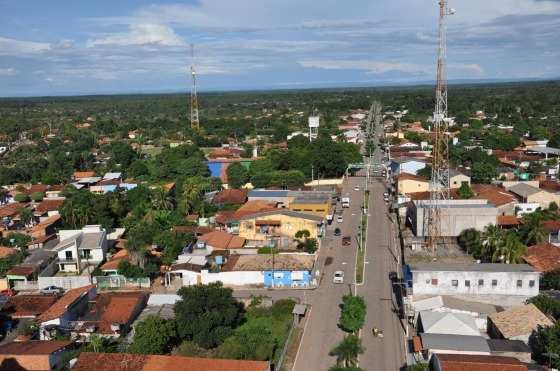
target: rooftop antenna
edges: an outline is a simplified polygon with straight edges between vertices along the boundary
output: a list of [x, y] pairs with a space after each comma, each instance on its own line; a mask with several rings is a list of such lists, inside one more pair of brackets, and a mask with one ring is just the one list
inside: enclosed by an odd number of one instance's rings
[[439, 0], [439, 28], [438, 35], [439, 43], [438, 47], [435, 107], [434, 115], [433, 119], [434, 123], [434, 144], [432, 152], [432, 167], [430, 185], [430, 203], [426, 215], [424, 227], [428, 227], [427, 240], [427, 247], [434, 253], [441, 236], [442, 209], [446, 207], [442, 201], [449, 200], [449, 162], [448, 129], [447, 72], [446, 49], [446, 19], [448, 15], [455, 14], [455, 10], [448, 8], [448, 4], [447, 0]]
[[199, 116], [198, 105], [197, 91], [196, 82], [196, 74], [194, 64], [195, 64], [194, 57], [194, 45], [190, 43], [191, 59], [191, 65], [190, 69], [192, 80], [192, 84], [191, 88], [190, 99], [191, 107], [190, 116], [191, 128], [196, 131], [200, 130]]

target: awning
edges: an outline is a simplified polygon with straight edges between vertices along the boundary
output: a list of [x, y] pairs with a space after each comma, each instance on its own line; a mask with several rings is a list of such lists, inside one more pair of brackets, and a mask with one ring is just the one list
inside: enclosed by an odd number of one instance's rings
[[280, 226], [281, 224], [282, 223], [278, 220], [256, 220], [256, 226], [262, 226], [267, 225], [276, 226]]

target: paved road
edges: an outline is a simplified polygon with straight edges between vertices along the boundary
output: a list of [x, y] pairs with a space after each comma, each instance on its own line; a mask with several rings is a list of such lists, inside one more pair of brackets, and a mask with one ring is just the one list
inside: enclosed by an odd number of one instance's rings
[[[351, 292], [354, 275], [356, 255], [356, 241], [353, 237], [351, 246], [341, 246], [341, 237], [333, 237], [333, 230], [337, 227], [341, 228], [342, 235], [350, 235], [355, 237], [359, 223], [359, 215], [363, 195], [361, 191], [363, 186], [364, 178], [350, 178], [343, 186], [342, 196], [351, 195], [351, 206], [343, 211], [343, 221], [341, 225], [335, 221], [329, 228], [325, 241], [320, 252], [317, 265], [322, 271], [322, 281], [318, 289], [314, 290], [308, 301], [311, 305], [304, 333], [293, 371], [328, 370], [335, 362], [334, 357], [329, 356], [329, 351], [344, 337], [344, 332], [337, 327], [340, 310], [339, 306], [342, 301], [342, 296]], [[345, 272], [345, 284], [336, 284], [332, 282], [334, 271], [341, 270]], [[356, 185], [360, 186], [360, 191], [353, 190]]]
[[[387, 206], [383, 199], [384, 185], [378, 181], [374, 181], [370, 188], [368, 241], [367, 240], [365, 285], [357, 286], [357, 294], [364, 296], [368, 307], [366, 321], [362, 335], [362, 341], [366, 351], [359, 359], [360, 365], [363, 369], [370, 371], [379, 370], [399, 370], [404, 364], [405, 357], [404, 344], [404, 331], [394, 310], [396, 308], [389, 273], [398, 271], [395, 248], [394, 231], [387, 215]], [[371, 330], [375, 327], [381, 329], [383, 333], [383, 338], [374, 337]]]

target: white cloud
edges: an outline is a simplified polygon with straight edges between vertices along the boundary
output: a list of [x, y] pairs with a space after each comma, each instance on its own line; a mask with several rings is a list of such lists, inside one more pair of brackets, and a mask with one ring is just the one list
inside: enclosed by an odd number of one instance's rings
[[8, 38], [0, 37], [0, 55], [14, 55], [16, 56], [24, 54], [34, 54], [41, 53], [47, 51], [51, 49], [51, 45], [48, 43], [43, 43], [26, 41]]
[[0, 76], [13, 76], [17, 74], [18, 72], [16, 69], [12, 68], [0, 68]]
[[322, 59], [320, 60], [305, 60], [298, 62], [302, 67], [313, 68], [317, 68], [331, 70], [362, 70], [374, 74], [380, 74], [393, 71], [397, 71], [411, 73], [430, 73], [432, 67], [423, 65], [407, 63], [363, 60], [336, 60]]
[[88, 47], [93, 47], [103, 45], [116, 45], [120, 46], [135, 45], [152, 45], [175, 46], [181, 46], [186, 45], [185, 41], [178, 35], [174, 31], [171, 27], [160, 24], [146, 23], [144, 24], [135, 24], [131, 25], [129, 31], [125, 33], [116, 33], [92, 40], [88, 41]]
[[477, 64], [452, 63], [448, 65], [448, 69], [453, 70], [459, 70], [473, 73], [480, 76], [485, 74], [485, 71], [483, 67], [478, 64]]

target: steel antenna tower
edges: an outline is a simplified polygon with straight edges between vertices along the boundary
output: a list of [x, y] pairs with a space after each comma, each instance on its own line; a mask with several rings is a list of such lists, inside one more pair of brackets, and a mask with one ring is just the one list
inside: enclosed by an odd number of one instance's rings
[[192, 79], [192, 83], [190, 95], [190, 120], [192, 129], [198, 131], [200, 128], [199, 118], [198, 103], [197, 91], [196, 82], [196, 74], [194, 64], [195, 64], [194, 59], [194, 45], [192, 44], [190, 45], [191, 57], [191, 63], [190, 70]]
[[434, 131], [432, 157], [432, 168], [430, 186], [430, 202], [424, 226], [428, 228], [427, 239], [427, 247], [433, 251], [435, 251], [438, 239], [441, 237], [441, 230], [442, 216], [445, 206], [442, 201], [449, 200], [449, 159], [447, 105], [447, 73], [446, 50], [446, 17], [455, 13], [453, 9], [448, 8], [447, 0], [439, 0], [439, 42], [437, 64], [436, 93], [436, 98], [434, 116]]

